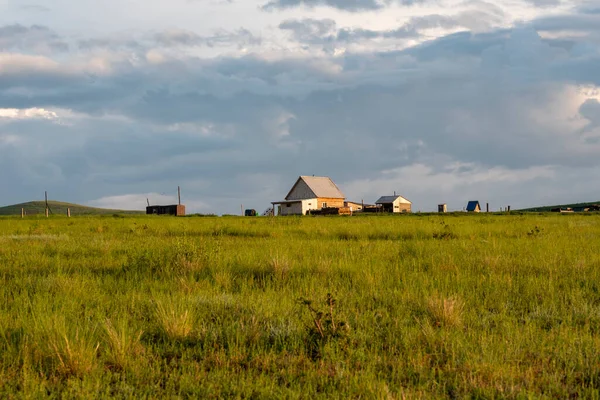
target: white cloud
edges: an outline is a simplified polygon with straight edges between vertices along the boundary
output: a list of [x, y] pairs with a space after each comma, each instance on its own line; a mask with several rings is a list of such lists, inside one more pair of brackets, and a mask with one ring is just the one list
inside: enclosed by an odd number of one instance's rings
[[17, 109], [15, 108], [0, 108], [0, 120], [20, 120], [37, 119], [56, 120], [59, 118], [56, 112], [40, 108]]
[[60, 72], [60, 67], [58, 63], [47, 57], [41, 56], [37, 56], [15, 53], [4, 53], [0, 52], [0, 71], [4, 74], [20, 74], [46, 72]]

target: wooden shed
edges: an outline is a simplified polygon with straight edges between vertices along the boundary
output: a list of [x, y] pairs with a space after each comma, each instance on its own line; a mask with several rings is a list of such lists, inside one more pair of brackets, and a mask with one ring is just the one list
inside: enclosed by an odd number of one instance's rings
[[158, 205], [150, 206], [146, 207], [146, 215], [164, 215], [181, 216], [185, 216], [186, 212], [185, 209], [185, 205], [179, 205]]
[[278, 215], [306, 215], [309, 210], [318, 210], [326, 208], [343, 208], [345, 197], [344, 195], [329, 177], [300, 176], [283, 201], [272, 202], [274, 208], [279, 210]]

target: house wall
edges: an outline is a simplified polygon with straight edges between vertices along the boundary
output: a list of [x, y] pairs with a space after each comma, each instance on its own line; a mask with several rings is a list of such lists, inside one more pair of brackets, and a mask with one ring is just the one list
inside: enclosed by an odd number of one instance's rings
[[323, 208], [323, 203], [326, 203], [327, 208], [328, 207], [334, 207], [339, 208], [344, 207], [344, 199], [342, 198], [318, 198], [318, 205], [316, 209], [320, 209]]
[[320, 209], [319, 203], [316, 198], [311, 199], [307, 199], [296, 201], [298, 202], [280, 204], [279, 206], [281, 211], [279, 215], [285, 216], [288, 215], [306, 215], [309, 210], [313, 210]]
[[399, 198], [394, 201], [393, 206], [394, 206], [393, 211], [394, 213], [411, 212], [411, 207], [412, 205], [404, 199], [403, 198]]
[[344, 206], [352, 209], [352, 211], [360, 211], [364, 208], [363, 207], [361, 203], [349, 202], [344, 202]]
[[315, 197], [315, 195], [308, 185], [302, 180], [299, 180], [290, 193], [286, 198], [286, 200], [298, 200], [311, 199]]
[[315, 198], [311, 199], [302, 200], [302, 211], [303, 215], [307, 215], [306, 214], [309, 210], [313, 210], [320, 209], [318, 199]]
[[406, 202], [399, 198], [394, 203], [394, 212], [396, 213], [407, 212], [411, 212], [411, 204]]
[[280, 206], [280, 214], [278, 214], [282, 216], [293, 215], [303, 215], [303, 206], [302, 202], [298, 201], [300, 202], [282, 204], [278, 206]]

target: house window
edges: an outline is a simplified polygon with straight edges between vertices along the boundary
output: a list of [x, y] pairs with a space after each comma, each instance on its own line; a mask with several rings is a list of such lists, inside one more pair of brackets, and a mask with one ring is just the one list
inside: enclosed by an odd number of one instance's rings
[[398, 209], [400, 207], [398, 206], [394, 206], [394, 208]]
[[325, 202], [322, 203], [322, 208], [327, 208], [327, 203]]
[[286, 203], [286, 207], [291, 207], [291, 204], [288, 203], [287, 205]]

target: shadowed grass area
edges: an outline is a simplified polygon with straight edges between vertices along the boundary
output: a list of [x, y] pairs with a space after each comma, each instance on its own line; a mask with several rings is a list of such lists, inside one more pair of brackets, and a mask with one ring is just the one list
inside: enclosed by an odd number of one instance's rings
[[415, 215], [360, 217], [278, 218], [205, 218], [99, 217], [32, 219], [0, 218], [0, 397], [100, 397], [419, 398], [598, 398], [600, 371], [600, 216], [592, 215]]

